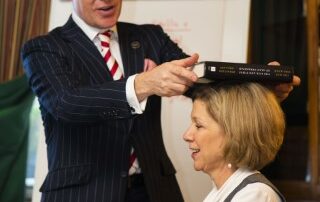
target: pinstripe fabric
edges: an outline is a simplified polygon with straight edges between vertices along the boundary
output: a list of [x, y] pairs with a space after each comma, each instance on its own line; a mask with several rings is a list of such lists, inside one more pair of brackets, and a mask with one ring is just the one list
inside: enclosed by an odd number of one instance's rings
[[[126, 99], [125, 90], [126, 79], [113, 81], [101, 55], [94, 45], [76, 25], [71, 18], [65, 25], [54, 30], [45, 36], [41, 36], [27, 42], [22, 49], [23, 65], [31, 87], [38, 97], [45, 129], [48, 157], [49, 172], [41, 188], [42, 196], [42, 201], [60, 201], [120, 202], [124, 200], [126, 188], [130, 150], [130, 145], [134, 147], [141, 167], [145, 177], [145, 181], [151, 201], [156, 202], [176, 202], [183, 201], [175, 176], [175, 170], [166, 153], [161, 133], [160, 115], [161, 99], [157, 96], [149, 97], [145, 112], [141, 115], [132, 115]], [[158, 64], [186, 56], [168, 37], [159, 26], [149, 25], [137, 25], [125, 23], [118, 23], [117, 27], [125, 75], [129, 76], [143, 71], [143, 63], [145, 58], [150, 58]], [[136, 44], [140, 42], [140, 47], [131, 47], [132, 43]]]

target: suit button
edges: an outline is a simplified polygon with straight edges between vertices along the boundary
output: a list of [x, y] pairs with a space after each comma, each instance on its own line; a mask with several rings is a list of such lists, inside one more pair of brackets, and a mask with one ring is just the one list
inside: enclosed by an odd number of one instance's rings
[[100, 114], [103, 119], [107, 119], [107, 118], [111, 117], [111, 113], [109, 112], [103, 111], [101, 112], [100, 113]]
[[128, 172], [124, 171], [123, 170], [120, 174], [122, 178], [124, 178], [128, 176]]
[[118, 115], [117, 110], [112, 110], [112, 114], [113, 116], [117, 116]]
[[100, 112], [100, 114], [104, 119], [107, 115], [108, 114], [104, 111], [101, 111], [103, 112]]

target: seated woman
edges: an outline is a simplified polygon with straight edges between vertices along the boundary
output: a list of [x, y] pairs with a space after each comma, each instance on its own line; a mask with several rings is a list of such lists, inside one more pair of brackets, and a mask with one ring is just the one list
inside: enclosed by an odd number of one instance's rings
[[248, 202], [267, 202], [285, 201], [283, 195], [258, 171], [274, 159], [283, 141], [285, 125], [284, 116], [283, 112], [275, 96], [271, 91], [259, 84], [250, 82], [246, 83], [230, 83], [226, 82], [215, 86], [208, 86], [195, 90], [193, 98], [193, 107], [191, 115], [192, 122], [190, 126], [183, 136], [184, 140], [188, 142], [192, 155], [195, 170], [204, 172], [209, 175], [213, 182], [213, 188], [203, 202], [221, 201]]

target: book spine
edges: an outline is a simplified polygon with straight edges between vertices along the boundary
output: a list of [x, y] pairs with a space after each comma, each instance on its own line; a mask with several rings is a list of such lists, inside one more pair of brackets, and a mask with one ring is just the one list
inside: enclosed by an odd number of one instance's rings
[[224, 80], [228, 79], [241, 80], [254, 81], [265, 82], [269, 81], [270, 82], [292, 82], [293, 76], [293, 68], [285, 66], [280, 66], [258, 65], [245, 64], [229, 63], [220, 63], [206, 62], [205, 65], [205, 78], [212, 80]]

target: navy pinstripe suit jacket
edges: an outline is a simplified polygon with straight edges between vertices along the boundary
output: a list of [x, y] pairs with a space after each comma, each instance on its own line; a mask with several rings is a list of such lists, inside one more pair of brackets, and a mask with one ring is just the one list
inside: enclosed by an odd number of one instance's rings
[[[135, 148], [144, 175], [148, 193], [152, 202], [176, 202], [183, 201], [182, 196], [175, 177], [175, 170], [165, 150], [162, 135], [160, 119], [161, 98], [157, 96], [149, 96], [145, 112], [141, 115], [133, 115], [127, 102], [125, 90], [126, 80], [113, 81], [101, 55], [95, 46], [75, 23], [71, 17], [64, 26], [55, 29], [48, 34], [28, 41], [22, 48], [23, 65], [31, 87], [38, 97], [45, 129], [49, 172], [40, 190], [42, 194], [42, 201], [72, 201], [120, 202], [124, 200], [127, 183], [128, 164], [131, 145]], [[159, 26], [151, 25], [137, 25], [119, 22], [117, 25], [121, 54], [123, 60], [125, 76], [129, 76], [143, 71], [145, 58], [150, 58], [158, 64], [187, 56], [172, 42]]]

